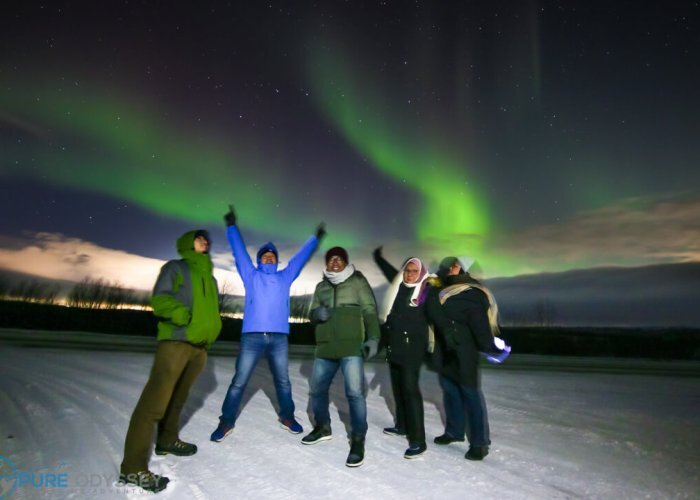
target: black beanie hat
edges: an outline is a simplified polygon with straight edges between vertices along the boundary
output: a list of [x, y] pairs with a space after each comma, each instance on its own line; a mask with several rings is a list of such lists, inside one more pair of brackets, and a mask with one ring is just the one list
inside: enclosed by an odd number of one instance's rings
[[260, 248], [257, 253], [257, 262], [260, 262], [261, 257], [266, 253], [270, 252], [274, 254], [277, 261], [278, 260], [279, 262], [278, 252], [275, 246], [272, 242], [269, 242], [260, 247]]
[[325, 256], [325, 262], [327, 263], [332, 257], [337, 256], [343, 259], [347, 264], [349, 261], [348, 254], [346, 250], [341, 247], [337, 246], [328, 250]]

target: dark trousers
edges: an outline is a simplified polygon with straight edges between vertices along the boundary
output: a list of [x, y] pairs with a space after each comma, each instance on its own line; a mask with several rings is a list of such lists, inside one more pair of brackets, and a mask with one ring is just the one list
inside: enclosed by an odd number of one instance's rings
[[150, 449], [153, 441], [153, 435], [156, 424], [158, 428], [157, 443], [161, 445], [169, 445], [178, 439], [180, 415], [192, 385], [206, 364], [207, 354], [206, 349], [183, 342], [171, 341], [159, 341], [150, 375], [132, 415], [125, 442], [124, 457], [121, 467], [122, 474], [131, 474], [147, 470]]
[[424, 412], [422, 395], [420, 391], [419, 382], [420, 367], [410, 368], [390, 362], [390, 374], [396, 409], [396, 419], [395, 426], [400, 430], [405, 430], [410, 444], [415, 445], [425, 444]]
[[468, 438], [471, 446], [488, 446], [490, 443], [488, 417], [483, 392], [479, 389], [460, 384], [449, 378], [439, 375], [439, 381], [443, 391], [443, 400], [446, 417], [446, 434], [458, 438], [463, 438], [467, 419], [469, 427]]

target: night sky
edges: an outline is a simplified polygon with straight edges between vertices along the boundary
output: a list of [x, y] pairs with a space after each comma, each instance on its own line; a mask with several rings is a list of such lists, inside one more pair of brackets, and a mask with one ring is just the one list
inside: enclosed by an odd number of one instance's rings
[[160, 260], [174, 257], [174, 240], [187, 229], [202, 227], [212, 230], [216, 265], [225, 270], [233, 266], [221, 221], [229, 203], [236, 207], [244, 236], [251, 248], [273, 239], [287, 259], [322, 220], [329, 226], [324, 248], [339, 244], [349, 247], [351, 260], [370, 275], [370, 251], [380, 244], [394, 262], [414, 254], [431, 263], [449, 254], [473, 256], [488, 277], [616, 265], [632, 266], [700, 261], [700, 2], [527, 1], [121, 2], [9, 2], [0, 19], [0, 268], [66, 279], [100, 274], [132, 286], [150, 287]]

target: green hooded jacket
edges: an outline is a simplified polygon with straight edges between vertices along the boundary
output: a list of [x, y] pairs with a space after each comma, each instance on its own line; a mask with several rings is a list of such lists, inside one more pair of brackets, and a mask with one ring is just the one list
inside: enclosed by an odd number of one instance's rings
[[315, 332], [316, 346], [315, 357], [320, 358], [337, 359], [350, 356], [362, 356], [362, 346], [364, 341], [370, 339], [380, 339], [380, 330], [375, 299], [371, 288], [366, 279], [359, 271], [355, 271], [351, 276], [337, 285], [333, 285], [326, 277], [317, 285], [312, 300], [311, 311], [322, 305], [331, 309], [331, 314], [328, 321], [316, 324]]
[[195, 231], [190, 231], [181, 236], [177, 241], [177, 250], [183, 259], [169, 261], [162, 267], [154, 288], [151, 303], [155, 314], [159, 319], [157, 340], [175, 340], [184, 341], [209, 348], [219, 335], [222, 325], [219, 307], [219, 300], [217, 283], [213, 275], [213, 266], [209, 253], [197, 253], [194, 249]]

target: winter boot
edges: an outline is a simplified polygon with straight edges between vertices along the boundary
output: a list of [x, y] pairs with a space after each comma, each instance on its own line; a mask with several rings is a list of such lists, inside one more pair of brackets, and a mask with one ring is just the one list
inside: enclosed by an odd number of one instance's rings
[[465, 455], [466, 459], [474, 461], [478, 461], [483, 460], [486, 455], [488, 455], [489, 450], [488, 446], [471, 446]]
[[346, 466], [351, 467], [358, 467], [362, 465], [364, 461], [364, 454], [365, 436], [353, 436], [351, 439], [351, 446], [349, 454], [346, 461]]
[[197, 451], [197, 446], [193, 444], [184, 442], [177, 438], [174, 442], [168, 445], [164, 445], [156, 444], [155, 451], [156, 455], [165, 455], [170, 454], [178, 456], [189, 456], [194, 455]]
[[136, 485], [146, 491], [157, 493], [165, 489], [169, 481], [169, 478], [157, 475], [147, 470], [138, 472], [126, 474], [121, 472], [119, 482], [128, 485]]
[[451, 443], [458, 442], [464, 442], [464, 437], [459, 438], [445, 433], [445, 434], [438, 436], [434, 438], [434, 443], [440, 445], [447, 445]]
[[404, 454], [404, 458], [408, 459], [412, 459], [417, 458], [423, 455], [427, 451], [427, 447], [425, 443], [411, 443], [409, 447]]
[[315, 444], [321, 441], [328, 440], [332, 439], [332, 434], [330, 425], [325, 424], [323, 425], [316, 425], [312, 431], [307, 435], [302, 438], [302, 444], [310, 445]]

